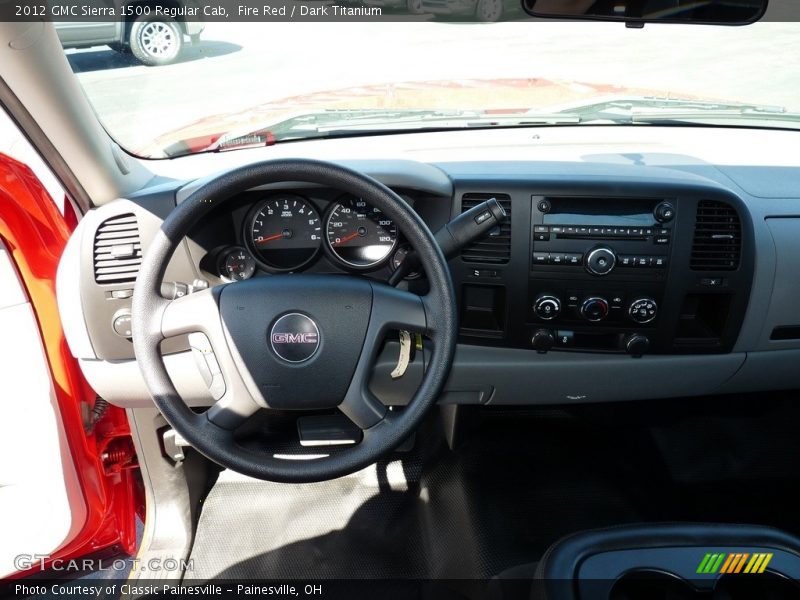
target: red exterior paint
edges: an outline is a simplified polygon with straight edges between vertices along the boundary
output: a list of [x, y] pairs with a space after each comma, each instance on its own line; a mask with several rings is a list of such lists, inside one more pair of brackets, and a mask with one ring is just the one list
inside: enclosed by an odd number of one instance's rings
[[[125, 412], [111, 405], [93, 432], [85, 434], [80, 402], [87, 401], [91, 404], [95, 395], [81, 374], [77, 362], [69, 352], [62, 328], [56, 302], [55, 281], [58, 262], [71, 230], [46, 191], [32, 171], [26, 166], [0, 153], [0, 237], [10, 252], [23, 282], [37, 318], [45, 351], [49, 362], [52, 378], [70, 452], [73, 458], [87, 510], [86, 520], [73, 539], [69, 540], [51, 557], [66, 560], [114, 548], [132, 555], [135, 551], [136, 539], [135, 517], [138, 502], [135, 493], [138, 474], [135, 469], [111, 469], [106, 474], [101, 456], [112, 441], [130, 435]], [[14, 574], [12, 578], [28, 575], [37, 569]]]

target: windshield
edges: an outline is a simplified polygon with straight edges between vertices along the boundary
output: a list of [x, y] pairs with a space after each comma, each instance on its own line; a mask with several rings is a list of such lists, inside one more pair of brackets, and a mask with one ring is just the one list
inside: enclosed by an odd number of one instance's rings
[[[101, 46], [77, 39], [90, 34], [66, 30], [66, 24], [56, 24], [69, 61], [103, 125], [122, 147], [139, 156], [161, 158], [199, 152], [228, 150], [308, 138], [477, 127], [579, 126], [602, 123], [638, 124], [683, 123], [749, 127], [800, 128], [800, 24], [791, 22], [760, 22], [745, 26], [648, 24], [643, 28], [626, 28], [623, 23], [530, 21], [510, 10], [495, 23], [447, 22], [424, 12], [434, 6], [434, 0], [411, 0], [419, 14], [416, 22], [204, 22], [194, 31], [176, 30], [175, 22], [134, 22], [135, 29]], [[181, 47], [172, 55], [176, 37]]]

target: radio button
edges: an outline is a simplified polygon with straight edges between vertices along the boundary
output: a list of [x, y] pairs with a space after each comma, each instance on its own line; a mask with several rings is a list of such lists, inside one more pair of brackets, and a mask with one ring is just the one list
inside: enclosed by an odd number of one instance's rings
[[652, 262], [651, 266], [658, 268], [665, 268], [667, 264], [667, 257], [659, 256], [657, 256], [652, 258]]
[[550, 234], [548, 231], [547, 233], [541, 232], [535, 232], [534, 235], [534, 241], [549, 241], [550, 239]]
[[543, 252], [533, 252], [533, 263], [539, 265], [544, 265], [549, 263], [549, 259], [550, 257], [549, 253]]
[[577, 228], [573, 226], [568, 226], [564, 227], [564, 233], [568, 235], [575, 235], [577, 232]]
[[631, 267], [635, 266], [636, 257], [631, 255], [620, 255], [618, 258], [618, 264], [622, 267]]
[[561, 301], [555, 296], [544, 294], [537, 297], [533, 305], [533, 311], [537, 317], [543, 320], [551, 320], [560, 314], [561, 307]]
[[569, 254], [565, 254], [565, 261], [567, 265], [574, 266], [579, 266], [582, 264], [583, 254], [575, 254], [571, 253]]
[[577, 228], [577, 233], [580, 235], [588, 235], [590, 232], [590, 228], [588, 227], [583, 226]]
[[535, 225], [534, 228], [534, 232], [548, 232], [550, 231], [550, 227], [545, 225]]
[[585, 263], [585, 267], [588, 272], [600, 276], [608, 274], [614, 267], [616, 263], [616, 257], [611, 249], [603, 246], [592, 249], [586, 256]]
[[564, 232], [564, 227], [560, 226], [551, 226], [550, 230], [552, 234], [563, 234]]
[[565, 264], [565, 258], [564, 254], [556, 253], [557, 254], [551, 253], [549, 256], [549, 264], [554, 265], [561, 265]]
[[600, 227], [591, 227], [590, 229], [590, 233], [592, 236], [603, 235], [604, 228]]
[[654, 232], [653, 228], [645, 228], [643, 231], [645, 236], [652, 236]]
[[675, 214], [675, 210], [672, 204], [668, 202], [660, 202], [654, 210], [654, 215], [657, 221], [662, 222], [666, 222], [670, 221], [674, 218]]
[[640, 256], [635, 258], [635, 266], [639, 268], [645, 268], [650, 267], [651, 257], [647, 256]]

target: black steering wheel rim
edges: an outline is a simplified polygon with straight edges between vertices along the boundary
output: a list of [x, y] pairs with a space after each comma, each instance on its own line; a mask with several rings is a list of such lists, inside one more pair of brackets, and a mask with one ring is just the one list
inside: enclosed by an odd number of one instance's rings
[[[284, 482], [311, 482], [336, 478], [368, 466], [398, 446], [418, 425], [435, 402], [445, 383], [454, 357], [457, 334], [457, 317], [454, 290], [447, 263], [431, 232], [416, 212], [389, 188], [362, 173], [332, 163], [301, 159], [280, 159], [251, 164], [198, 182], [193, 192], [170, 213], [146, 250], [134, 290], [132, 306], [132, 323], [134, 352], [145, 383], [155, 403], [169, 424], [197, 450], [220, 465], [255, 478]], [[422, 258], [430, 286], [429, 294], [419, 298], [424, 306], [425, 332], [432, 340], [430, 358], [426, 357], [426, 369], [421, 383], [408, 406], [401, 411], [393, 411], [365, 430], [360, 444], [316, 460], [285, 460], [236, 444], [231, 430], [221, 426], [203, 413], [195, 413], [184, 403], [168, 375], [159, 346], [164, 337], [161, 320], [169, 302], [160, 296], [161, 284], [169, 259], [193, 225], [216, 206], [237, 194], [262, 185], [288, 182], [300, 182], [334, 188], [363, 198], [389, 216]]]

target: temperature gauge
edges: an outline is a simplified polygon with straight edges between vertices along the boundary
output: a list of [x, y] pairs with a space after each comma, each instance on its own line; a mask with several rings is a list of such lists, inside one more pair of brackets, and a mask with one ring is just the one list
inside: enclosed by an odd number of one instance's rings
[[[408, 255], [412, 252], [411, 246], [407, 244], [401, 244], [391, 257], [391, 266], [393, 270], [397, 270], [406, 259]], [[417, 271], [411, 271], [405, 275], [405, 279], [415, 279], [420, 277], [420, 273]]]
[[230, 281], [239, 281], [251, 278], [255, 274], [256, 263], [254, 259], [245, 248], [237, 246], [228, 248], [222, 252], [218, 260], [218, 264], [220, 275], [224, 278]]

